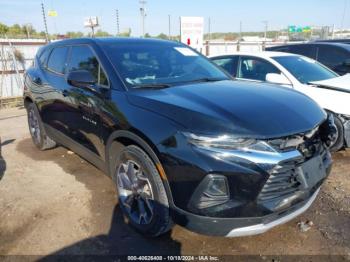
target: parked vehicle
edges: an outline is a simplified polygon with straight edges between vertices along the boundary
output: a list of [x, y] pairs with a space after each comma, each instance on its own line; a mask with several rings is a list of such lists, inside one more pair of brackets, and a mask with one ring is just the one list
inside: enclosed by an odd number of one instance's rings
[[324, 42], [337, 43], [341, 43], [350, 44], [350, 39], [329, 39], [325, 40], [317, 40], [314, 42]]
[[295, 44], [280, 46], [266, 48], [266, 51], [275, 51], [291, 53], [302, 55], [313, 59], [323, 64], [334, 71], [340, 75], [350, 73], [350, 45], [345, 43], [316, 42], [311, 42], [309, 43], [299, 44]]
[[269, 85], [232, 81], [231, 77], [209, 60], [186, 46], [176, 42], [147, 39], [115, 39], [86, 39], [64, 40], [50, 44], [40, 50], [35, 59], [35, 64], [26, 72], [24, 100], [28, 113], [29, 128], [34, 144], [41, 150], [52, 148], [57, 144], [63, 145], [76, 152], [109, 175], [116, 184], [120, 206], [129, 224], [144, 235], [157, 236], [169, 230], [174, 222], [200, 233], [233, 237], [262, 233], [273, 227], [286, 222], [308, 209], [317, 196], [320, 186], [331, 170], [331, 158], [328, 148], [335, 130], [331, 118], [310, 98], [298, 92]]
[[340, 76], [316, 61], [303, 56], [278, 52], [272, 52], [267, 51], [255, 53], [239, 53], [211, 58], [215, 63], [222, 67], [237, 79], [243, 80], [274, 83], [289, 87], [301, 92], [312, 98], [328, 112], [332, 114], [338, 131], [337, 137], [332, 145], [332, 151], [337, 151], [345, 147], [350, 147], [350, 75]]

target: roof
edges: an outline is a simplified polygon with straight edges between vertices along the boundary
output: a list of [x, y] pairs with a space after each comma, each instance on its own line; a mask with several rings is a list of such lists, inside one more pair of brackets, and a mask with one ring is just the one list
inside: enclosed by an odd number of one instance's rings
[[283, 45], [268, 47], [271, 48], [278, 48], [286, 46], [292, 46], [309, 45], [324, 45], [337, 46], [346, 49], [350, 51], [350, 45], [346, 43], [332, 42], [319, 42], [313, 41], [315, 42], [301, 43], [292, 43]]
[[51, 45], [73, 44], [90, 43], [95, 43], [99, 45], [108, 44], [113, 44], [138, 43], [143, 44], [141, 43], [168, 44], [179, 44], [178, 42], [167, 40], [158, 39], [150, 38], [139, 38], [119, 37], [108, 37], [104, 38], [82, 38], [66, 39], [53, 42]]
[[241, 51], [243, 52], [237, 52], [225, 54], [220, 55], [210, 56], [210, 58], [225, 56], [236, 55], [254, 56], [264, 58], [268, 58], [280, 56], [300, 56], [300, 55], [283, 52], [269, 51], [251, 52]]

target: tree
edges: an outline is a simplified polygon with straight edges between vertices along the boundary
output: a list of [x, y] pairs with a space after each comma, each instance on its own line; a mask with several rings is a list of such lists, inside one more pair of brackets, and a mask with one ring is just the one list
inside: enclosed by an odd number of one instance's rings
[[21, 29], [22, 33], [23, 34], [27, 36], [29, 39], [33, 34], [37, 33], [36, 32], [32, 25], [30, 24], [25, 24], [27, 25], [22, 25]]
[[147, 33], [143, 36], [146, 38], [151, 38], [152, 36], [148, 33]]
[[84, 36], [84, 34], [82, 32], [78, 31], [76, 32], [70, 31], [66, 33], [66, 36], [69, 38], [79, 38]]
[[111, 36], [108, 32], [104, 31], [103, 32], [100, 28], [95, 34], [96, 37], [107, 37]]
[[22, 29], [20, 25], [19, 24], [15, 24], [11, 26], [10, 25], [8, 32], [9, 35], [14, 36], [20, 36], [22, 33]]
[[0, 23], [0, 35], [6, 34], [8, 32], [9, 28], [7, 25]]
[[168, 39], [168, 36], [166, 34], [162, 33], [160, 33], [156, 38], [164, 39]]
[[119, 34], [118, 36], [123, 37], [130, 37], [131, 35], [131, 30], [129, 27], [127, 30]]

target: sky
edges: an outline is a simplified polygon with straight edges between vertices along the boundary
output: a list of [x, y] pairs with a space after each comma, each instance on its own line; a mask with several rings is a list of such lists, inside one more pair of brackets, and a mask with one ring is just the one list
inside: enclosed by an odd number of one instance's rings
[[[350, 28], [350, 0], [290, 0], [286, 1], [278, 0], [162, 0], [147, 0], [146, 8], [147, 16], [145, 22], [145, 31], [153, 35], [157, 35], [162, 32], [168, 35], [168, 16], [171, 15], [171, 35], [179, 35], [179, 16], [201, 16], [205, 18], [205, 32], [208, 32], [208, 19], [210, 16], [211, 26], [211, 32], [238, 32], [241, 20], [243, 31], [264, 31], [264, 21], [268, 21], [269, 29], [279, 30], [289, 25], [306, 26], [330, 26]], [[89, 30], [83, 26], [84, 18], [90, 16], [99, 16], [100, 29], [115, 35], [117, 31], [116, 20], [116, 8], [119, 12], [120, 30], [123, 31], [130, 27], [133, 36], [139, 36], [141, 32], [141, 21], [139, 0], [50, 0], [43, 0], [46, 10], [54, 10], [58, 11], [58, 17], [47, 17], [49, 33], [64, 33], [68, 31], [79, 31], [88, 32]], [[10, 25], [16, 23], [23, 24], [30, 23], [39, 31], [44, 30], [41, 8], [41, 0], [0, 0], [0, 22]]]

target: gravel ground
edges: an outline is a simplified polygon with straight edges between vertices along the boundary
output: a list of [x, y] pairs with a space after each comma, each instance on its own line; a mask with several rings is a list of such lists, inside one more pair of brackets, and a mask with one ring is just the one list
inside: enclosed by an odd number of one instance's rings
[[262, 235], [242, 238], [222, 238], [199, 235], [177, 226], [168, 234], [157, 239], [148, 239], [141, 236], [124, 224], [116, 198], [115, 187], [108, 177], [75, 154], [71, 154], [63, 147], [43, 152], [38, 151], [32, 143], [28, 131], [25, 113], [23, 109], [0, 110], [0, 132], [2, 147], [2, 158], [0, 164], [0, 255], [37, 255], [44, 256], [52, 254], [157, 254], [190, 255], [259, 255], [264, 260], [265, 256], [302, 255], [330, 255], [339, 255], [337, 259], [350, 259], [350, 151], [344, 151], [334, 155], [334, 168], [329, 178], [324, 185], [318, 198], [309, 210], [299, 217]]

